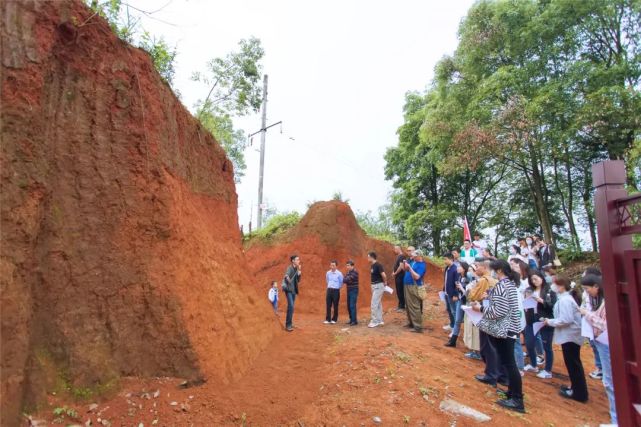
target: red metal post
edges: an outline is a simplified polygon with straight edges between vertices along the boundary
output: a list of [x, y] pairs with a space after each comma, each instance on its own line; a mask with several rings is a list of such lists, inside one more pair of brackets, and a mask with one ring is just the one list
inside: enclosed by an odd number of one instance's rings
[[641, 262], [632, 265], [629, 260], [640, 251], [633, 251], [631, 233], [622, 232], [622, 210], [617, 202], [629, 198], [624, 185], [626, 181], [625, 165], [623, 161], [605, 161], [592, 165], [593, 185], [596, 190], [594, 205], [597, 223], [601, 269], [603, 274], [611, 360], [619, 427], [628, 427], [641, 426], [641, 414], [635, 406], [641, 404], [641, 380], [639, 373], [641, 354], [637, 351], [641, 337], [641, 325], [638, 324], [640, 308], [638, 298], [641, 281], [635, 280], [641, 277]]

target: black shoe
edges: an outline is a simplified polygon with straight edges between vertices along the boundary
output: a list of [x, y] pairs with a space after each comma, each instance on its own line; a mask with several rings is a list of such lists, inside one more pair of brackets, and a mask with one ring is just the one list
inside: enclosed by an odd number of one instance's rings
[[499, 384], [503, 386], [508, 387], [509, 385], [509, 383], [507, 379], [500, 379], [496, 382]]
[[409, 331], [414, 333], [418, 333], [422, 334], [423, 333], [423, 329], [421, 328], [413, 328]]
[[496, 403], [501, 406], [507, 409], [508, 409], [521, 413], [525, 413], [525, 407], [524, 409], [523, 399], [510, 398], [509, 399], [505, 399], [497, 400]]
[[562, 385], [560, 388], [560, 390], [566, 390], [564, 391], [570, 390], [572, 389], [568, 386]]
[[352, 326], [357, 326], [358, 324], [358, 322], [350, 322], [349, 325]]
[[407, 323], [409, 324], [406, 324], [402, 327], [407, 328], [413, 329], [414, 328], [413, 324]]
[[496, 381], [495, 381], [489, 377], [488, 377], [484, 375], [475, 375], [475, 379], [478, 381], [491, 386], [496, 387]]
[[449, 347], [456, 347], [456, 344], [458, 336], [457, 335], [453, 335], [449, 340], [444, 346]]
[[573, 399], [573, 392], [572, 390], [568, 388], [562, 387], [559, 391], [559, 395], [565, 398], [569, 399]]

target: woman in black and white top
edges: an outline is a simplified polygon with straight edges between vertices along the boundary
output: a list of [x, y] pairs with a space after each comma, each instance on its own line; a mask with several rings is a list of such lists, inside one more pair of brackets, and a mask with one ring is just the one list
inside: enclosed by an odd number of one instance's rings
[[521, 321], [519, 312], [518, 289], [519, 275], [512, 270], [508, 262], [504, 260], [495, 260], [489, 265], [492, 272], [499, 281], [488, 293], [489, 305], [483, 310], [479, 302], [473, 305], [474, 310], [483, 312], [483, 317], [478, 325], [479, 329], [488, 334], [492, 344], [496, 349], [501, 364], [507, 372], [509, 384], [506, 399], [500, 399], [496, 403], [503, 407], [523, 413], [525, 412], [522, 390], [522, 379], [514, 357], [514, 348], [521, 331]]

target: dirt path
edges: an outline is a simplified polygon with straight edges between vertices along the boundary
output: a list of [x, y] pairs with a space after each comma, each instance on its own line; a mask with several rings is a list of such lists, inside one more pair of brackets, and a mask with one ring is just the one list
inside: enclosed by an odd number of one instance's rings
[[[234, 384], [207, 384], [183, 390], [179, 388], [180, 379], [125, 380], [120, 394], [100, 404], [93, 412], [87, 413], [88, 404], [75, 406], [83, 423], [90, 418], [95, 426], [98, 417], [108, 420], [112, 426], [120, 425], [169, 426], [236, 425], [349, 426], [374, 425], [373, 417], [380, 416], [383, 425], [469, 426], [476, 422], [444, 413], [438, 407], [443, 398], [455, 399], [491, 416], [493, 425], [557, 426], [594, 425], [607, 420], [607, 402], [600, 382], [589, 379], [590, 403], [586, 405], [564, 400], [557, 395], [558, 387], [568, 379], [559, 351], [555, 363], [555, 379], [543, 381], [530, 374], [523, 380], [528, 414], [522, 415], [503, 410], [493, 403], [496, 399], [495, 390], [473, 380], [473, 375], [482, 371], [483, 363], [463, 358], [464, 348], [447, 349], [442, 346], [447, 337], [441, 326], [445, 321], [443, 308], [433, 303], [426, 308], [426, 325], [432, 330], [424, 335], [410, 334], [403, 329], [404, 314], [387, 312], [384, 327], [369, 329], [363, 324], [350, 329], [340, 321], [338, 325], [323, 325], [318, 316], [304, 315], [295, 317], [296, 331], [279, 334], [255, 362], [245, 376]], [[582, 352], [587, 373], [593, 367], [590, 349], [587, 345]], [[61, 406], [61, 402], [52, 396], [51, 404]], [[153, 397], [157, 389], [160, 396]]]

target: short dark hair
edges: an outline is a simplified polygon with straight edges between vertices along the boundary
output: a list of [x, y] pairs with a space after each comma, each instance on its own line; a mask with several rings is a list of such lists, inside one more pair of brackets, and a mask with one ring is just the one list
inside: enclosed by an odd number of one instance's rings
[[354, 261], [350, 259], [350, 260], [347, 261], [347, 264], [351, 266], [354, 266], [355, 265]]
[[377, 255], [376, 252], [370, 251], [372, 252], [368, 252], [368, 256], [375, 260], [377, 259]]
[[592, 274], [586, 274], [581, 280], [581, 285], [585, 287], [588, 286], [596, 286], [601, 287], [602, 282], [602, 278], [600, 275]]
[[290, 262], [294, 262], [295, 259], [299, 257], [298, 255], [294, 254], [295, 255], [291, 255], [290, 258]]
[[590, 266], [585, 269], [585, 275], [591, 275], [602, 276], [602, 273], [600, 269], [596, 267]]
[[338, 265], [338, 264], [337, 260], [332, 260], [331, 259], [330, 264], [333, 264]]
[[443, 254], [443, 258], [453, 259], [453, 255], [452, 252], [446, 252]]

